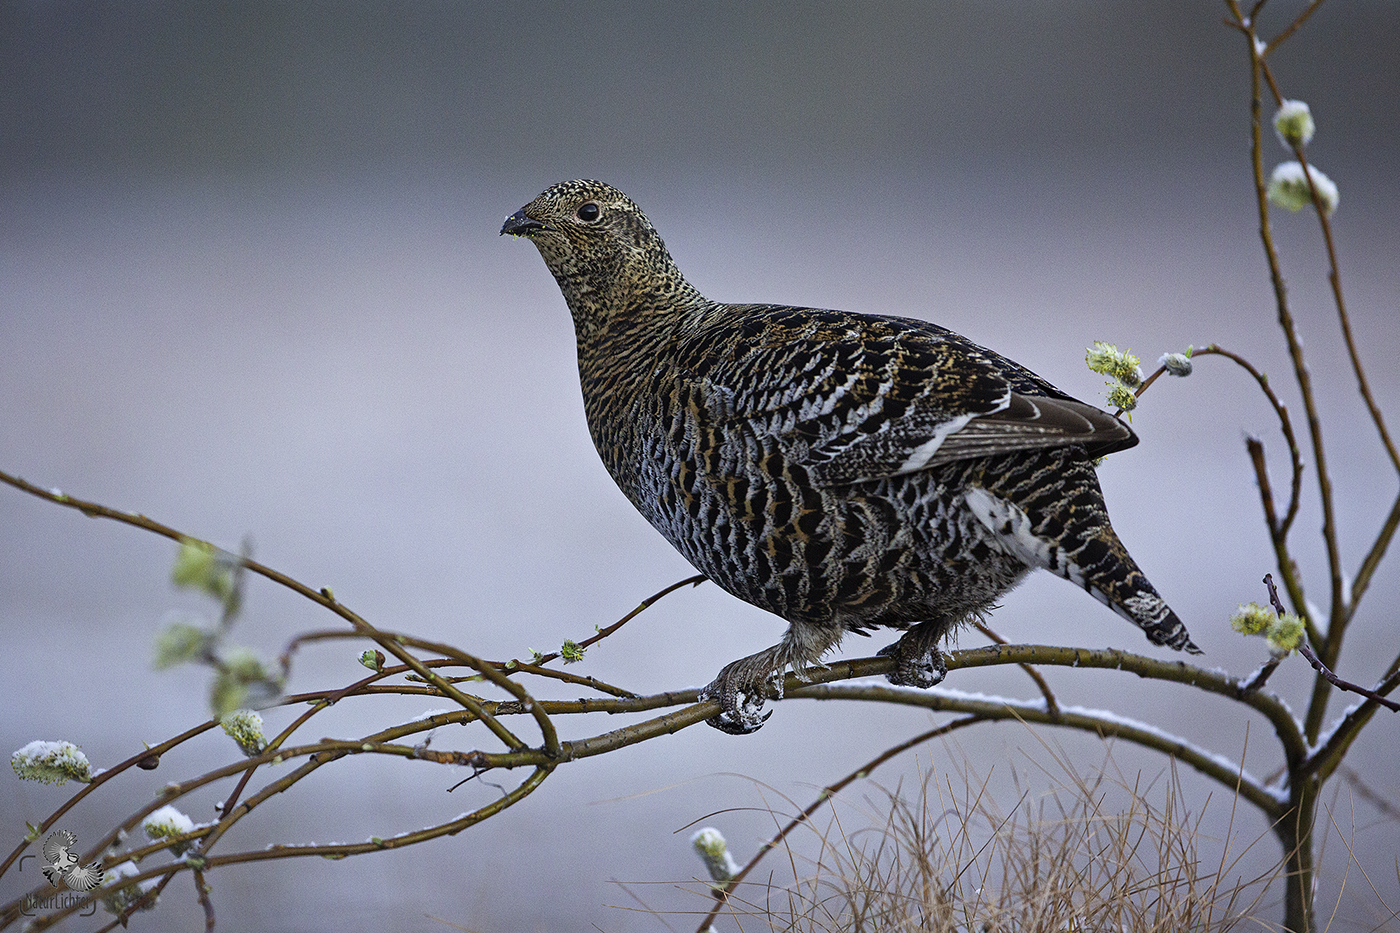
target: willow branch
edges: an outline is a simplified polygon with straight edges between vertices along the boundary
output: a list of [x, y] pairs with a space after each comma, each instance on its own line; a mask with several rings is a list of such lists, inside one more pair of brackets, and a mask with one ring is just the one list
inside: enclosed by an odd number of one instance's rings
[[[216, 726], [218, 722], [208, 721], [155, 746], [144, 750], [99, 774], [62, 804], [39, 825], [38, 829], [42, 832], [52, 826], [67, 812], [103, 784], [113, 779], [133, 766], [137, 766], [154, 756], [158, 757], [171, 749]], [[119, 830], [113, 830], [88, 852], [81, 861], [85, 864], [106, 848], [116, 841]], [[0, 865], [0, 877], [4, 874], [29, 845], [24, 840]]]
[[1396, 498], [1375, 540], [1360, 565], [1352, 584], [1346, 617], [1350, 621], [1362, 596], [1369, 586], [1375, 571], [1400, 525], [1400, 497]]
[[[1307, 772], [1326, 779], [1340, 763], [1350, 745], [1380, 707], [1377, 700], [1368, 698], [1347, 711], [1321, 741], [1308, 762]], [[1400, 687], [1400, 656], [1397, 656], [1388, 669], [1386, 676], [1376, 685], [1372, 692], [1378, 696], [1386, 696]]]
[[[612, 634], [645, 610], [667, 595], [688, 585], [697, 586], [709, 579], [704, 574], [697, 574], [674, 583], [641, 601], [639, 605], [615, 622], [599, 630], [593, 635], [578, 643], [579, 649], [586, 649]], [[536, 665], [542, 665], [558, 659], [561, 655], [557, 652], [540, 655], [532, 661]], [[524, 666], [522, 662], [517, 659], [506, 663], [507, 667]]]
[[[1339, 325], [1361, 396], [1394, 469], [1400, 474], [1400, 454], [1388, 431], [1383, 414], [1375, 400], [1356, 345], [1342, 288], [1339, 263], [1328, 211], [1317, 188], [1302, 143], [1294, 142], [1291, 147], [1302, 168], [1320, 227], [1329, 264], [1328, 278], [1338, 316]], [[1334, 614], [1327, 641], [1320, 645], [1323, 662], [1334, 666], [1340, 654], [1344, 632], [1356, 610], [1356, 586], [1349, 595], [1339, 589], [1334, 602]], [[1378, 562], [1394, 534], [1395, 525], [1388, 522], [1382, 528], [1372, 548]], [[1283, 99], [1268, 65], [1265, 61], [1261, 67], [1277, 103], [1281, 103]], [[1311, 6], [1289, 29], [1295, 28], [1315, 8]], [[1400, 509], [1399, 496], [1391, 514]], [[1369, 580], [1369, 571], [1362, 592]]]
[[[1276, 301], [1279, 325], [1284, 334], [1306, 412], [1316, 469], [1323, 522], [1322, 532], [1326, 551], [1332, 594], [1328, 633], [1317, 640], [1324, 657], [1329, 656], [1333, 627], [1343, 620], [1345, 605], [1333, 490], [1327, 464], [1320, 420], [1310, 374], [1305, 361], [1301, 342], [1288, 303], [1286, 289], [1269, 222], [1269, 208], [1263, 164], [1262, 125], [1262, 82], [1266, 75], [1265, 50], [1258, 41], [1253, 22], [1242, 17], [1236, 0], [1226, 0], [1236, 19], [1236, 24], [1247, 40], [1251, 65], [1251, 150], [1260, 232]], [[1325, 679], [1319, 677], [1314, 680], [1314, 688], [1304, 723], [1307, 736], [1312, 740], [1320, 729], [1330, 691]], [[1296, 26], [1281, 35], [1286, 38]]]
[[[558, 670], [517, 661], [484, 661], [499, 671], [513, 673], [517, 672], [531, 674], [542, 678], [584, 687], [617, 697], [636, 697], [635, 692], [588, 675], [577, 675], [565, 670]], [[289, 671], [292, 657], [303, 644], [322, 641], [362, 639], [367, 636], [356, 630], [327, 629], [301, 633], [290, 640], [278, 660], [285, 675]], [[411, 647], [425, 647], [432, 644], [401, 633], [393, 633], [392, 637]], [[413, 670], [406, 665], [385, 666], [379, 672], [386, 676], [408, 673]], [[453, 658], [422, 661], [425, 667], [457, 666], [459, 662]], [[447, 681], [454, 684], [467, 680], [483, 680], [482, 674], [473, 674], [463, 677], [447, 677]], [[426, 688], [415, 692], [437, 694], [432, 688]]]
[[[1034, 681], [1046, 702], [1046, 708], [1053, 713], [1057, 713], [1059, 705], [1047, 682], [1037, 669], [1029, 664], [1020, 664], [1021, 669]], [[973, 623], [976, 629], [995, 643], [1004, 646], [1010, 643], [979, 619]], [[1144, 388], [1149, 383], [1144, 383]]]
[[[1245, 370], [1254, 380], [1274, 410], [1279, 423], [1279, 427], [1289, 450], [1291, 474], [1289, 502], [1283, 520], [1275, 520], [1269, 531], [1281, 539], [1286, 538], [1300, 507], [1302, 475], [1304, 469], [1300, 448], [1287, 408], [1274, 391], [1267, 376], [1246, 359], [1238, 354], [1213, 343], [1194, 351], [1193, 357], [1218, 355], [1230, 360]], [[1272, 512], [1272, 500], [1265, 508]]]
[[[461, 693], [453, 685], [438, 677], [392, 638], [337, 601], [329, 588], [315, 590], [289, 576], [249, 558], [240, 558], [230, 555], [250, 571], [286, 588], [334, 613], [414, 670], [440, 690], [444, 696], [476, 713], [485, 725], [510, 749], [525, 748], [525, 743], [483, 711], [478, 700]], [[0, 481], [42, 499], [76, 510], [89, 517], [108, 519], [142, 529], [178, 542], [201, 541], [139, 513], [126, 512], [66, 495], [60, 491], [45, 489], [0, 470]]]
[[[1299, 14], [1292, 23], [1283, 30], [1272, 40], [1268, 44], [1260, 57], [1266, 57], [1296, 32], [1303, 24], [1316, 10], [1322, 4], [1323, 0], [1312, 0], [1308, 7]], [[1253, 15], [1257, 15], [1257, 7]], [[1262, 3], [1257, 6], [1262, 7]]]
[[990, 698], [935, 689], [922, 691], [908, 688], [867, 683], [863, 684], [824, 684], [802, 689], [801, 695], [816, 699], [838, 699], [911, 705], [937, 711], [969, 714], [988, 721], [1010, 720], [1071, 728], [1096, 734], [1103, 738], [1114, 737], [1173, 756], [1226, 787], [1235, 790], [1271, 818], [1280, 817], [1286, 806], [1285, 797], [1267, 788], [1260, 779], [1248, 774], [1238, 765], [1220, 756], [1207, 752], [1179, 736], [1105, 712], [1072, 707], [1062, 707], [1057, 718], [1040, 704], [1001, 698]]
[[[218, 866], [294, 857], [316, 856], [337, 859], [349, 856], [398, 848], [416, 844], [446, 835], [453, 835], [500, 812], [518, 802], [538, 787], [553, 769], [551, 765], [538, 768], [516, 788], [478, 809], [449, 822], [392, 837], [378, 838], [362, 843], [290, 845], [275, 845], [261, 849], [206, 857], [199, 863], [204, 871]], [[126, 884], [138, 884], [143, 881], [164, 876], [168, 878], [181, 871], [193, 869], [193, 865], [185, 860], [145, 870], [122, 880]], [[49, 926], [83, 908], [108, 891], [99, 888], [68, 908], [36, 918], [38, 929]], [[271, 793], [281, 792], [284, 786]], [[278, 785], [288, 782], [284, 778]]]

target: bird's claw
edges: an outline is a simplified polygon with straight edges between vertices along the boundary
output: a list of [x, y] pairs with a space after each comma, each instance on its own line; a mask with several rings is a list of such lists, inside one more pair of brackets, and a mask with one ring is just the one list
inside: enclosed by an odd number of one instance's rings
[[891, 657], [896, 661], [896, 668], [886, 676], [891, 684], [927, 689], [941, 683], [947, 675], [946, 662], [935, 644], [925, 644], [907, 635], [877, 652], [878, 656]]
[[750, 681], [727, 668], [698, 696], [702, 700], [711, 700], [720, 704], [721, 712], [705, 721], [708, 725], [728, 734], [737, 735], [749, 734], [758, 730], [773, 713], [762, 711], [767, 699], [781, 699], [783, 695], [783, 683], [780, 671], [772, 671], [756, 682]]

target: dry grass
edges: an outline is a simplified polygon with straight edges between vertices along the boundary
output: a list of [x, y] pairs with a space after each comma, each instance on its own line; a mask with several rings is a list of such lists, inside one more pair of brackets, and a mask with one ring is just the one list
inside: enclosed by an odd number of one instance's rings
[[[923, 772], [914, 793], [882, 788], [856, 808], [864, 818], [851, 815], [851, 801], [841, 799], [821, 826], [810, 826], [812, 839], [784, 845], [793, 883], [744, 883], [731, 897], [715, 930], [865, 933], [954, 933], [1037, 933], [1041, 931], [1112, 931], [1126, 933], [1165, 933], [1278, 929], [1253, 917], [1267, 886], [1282, 870], [1246, 880], [1234, 876], [1241, 853], [1218, 855], [1210, 865], [1201, 862], [1201, 814], [1186, 810], [1175, 771], [1164, 774], [1163, 787], [1150, 788], [1107, 776], [1114, 772], [1111, 757], [1087, 776], [1057, 753], [1055, 778], [1048, 792], [1023, 792], [1015, 806], [1004, 813], [992, 802], [986, 783], [966, 767], [956, 773]], [[848, 833], [844, 824], [859, 820], [864, 827]]]

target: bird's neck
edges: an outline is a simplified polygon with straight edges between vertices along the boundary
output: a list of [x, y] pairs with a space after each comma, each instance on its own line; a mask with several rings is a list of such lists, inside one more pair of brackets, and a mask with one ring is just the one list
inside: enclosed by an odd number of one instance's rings
[[580, 280], [563, 289], [574, 321], [581, 366], [596, 364], [611, 366], [624, 359], [651, 358], [697, 323], [712, 303], [690, 284], [672, 264], [665, 274], [635, 277], [624, 275], [609, 276], [602, 284]]
[[667, 362], [677, 342], [695, 329], [711, 304], [677, 272], [674, 277], [657, 277], [644, 288], [570, 295], [569, 304], [575, 321], [581, 389], [590, 432], [607, 468], [624, 490], [630, 489], [635, 465], [623, 456], [630, 447], [624, 438], [639, 427], [636, 421], [648, 407], [647, 400], [654, 392], [653, 379], [671, 369]]

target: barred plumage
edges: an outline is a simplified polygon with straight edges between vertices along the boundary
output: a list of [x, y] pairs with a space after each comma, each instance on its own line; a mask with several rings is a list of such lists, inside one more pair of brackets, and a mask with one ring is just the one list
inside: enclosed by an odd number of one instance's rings
[[952, 628], [987, 610], [1032, 568], [1043, 567], [1079, 584], [1141, 628], [1153, 643], [1197, 652], [1184, 627], [1137, 567], [1111, 528], [1092, 465], [1095, 458], [1138, 443], [1122, 421], [1070, 397], [1027, 369], [946, 329], [916, 320], [774, 305], [734, 305], [708, 301], [684, 279], [646, 215], [620, 191], [594, 180], [555, 184], [505, 222], [502, 231], [532, 239], [560, 286], [574, 318], [585, 409], [592, 438], [608, 471], [635, 507], [699, 570], [727, 591], [790, 622], [781, 644], [727, 665], [706, 691], [723, 709], [710, 723], [732, 733], [760, 727], [764, 698], [779, 695], [781, 671], [815, 662], [847, 632], [886, 627], [909, 630], [885, 651], [897, 659], [891, 681], [926, 687], [938, 682], [946, 671], [936, 645]]

